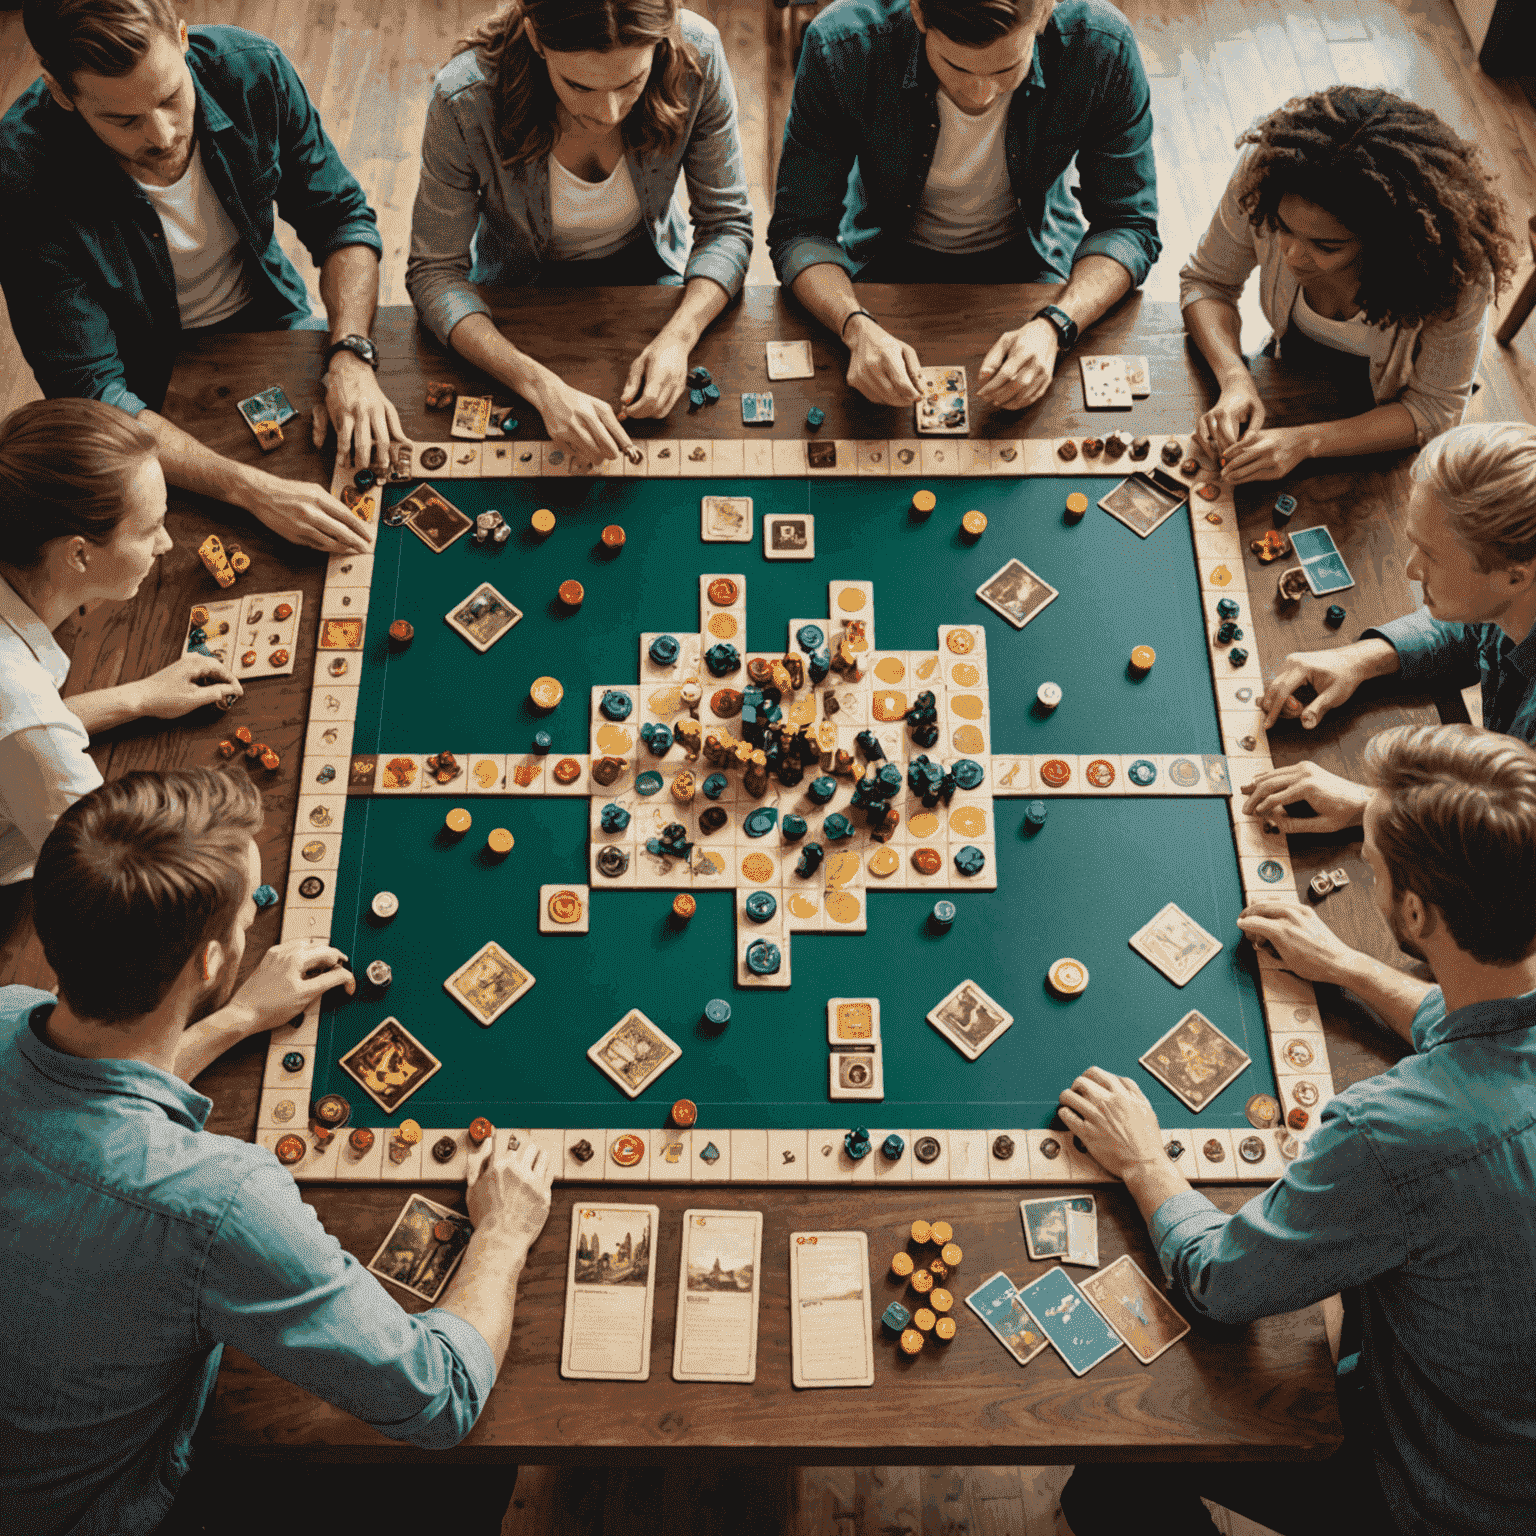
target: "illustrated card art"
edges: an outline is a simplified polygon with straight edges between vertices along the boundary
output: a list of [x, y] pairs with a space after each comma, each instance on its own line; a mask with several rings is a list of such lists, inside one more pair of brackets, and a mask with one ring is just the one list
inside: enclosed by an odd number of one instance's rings
[[373, 1274], [435, 1305], [463, 1255], [474, 1229], [467, 1216], [413, 1193], [367, 1267]]
[[422, 485], [396, 505], [393, 511], [398, 516], [403, 514], [405, 524], [435, 552], [441, 553], [474, 525], [471, 519], [430, 486]]
[[488, 1026], [534, 985], [535, 978], [514, 960], [499, 944], [491, 940], [443, 983], [445, 988], [482, 1026]]
[[1015, 1018], [973, 981], [967, 979], [953, 989], [927, 1016], [931, 1024], [973, 1062], [1013, 1024]]
[[391, 1114], [441, 1068], [441, 1062], [392, 1015], [385, 1019], [340, 1059], [340, 1065], [387, 1114]]
[[1251, 1058], [1196, 1009], [1191, 1011], [1139, 1058], [1139, 1062], [1195, 1113], [1203, 1109], [1250, 1064]]
[[682, 1049], [638, 1009], [632, 1009], [587, 1051], [588, 1057], [632, 1099], [640, 1095], [647, 1086], [680, 1057]]
[[1130, 945], [1175, 984], [1182, 987], [1223, 950], [1222, 943], [1171, 901], [1129, 939]]
[[996, 611], [1017, 629], [1021, 629], [1059, 595], [1058, 591], [1016, 558], [1010, 560], [975, 591], [976, 595]]
[[445, 615], [446, 622], [481, 653], [486, 652], [523, 617], [522, 612], [488, 582], [484, 582]]
[[1149, 1364], [1190, 1331], [1191, 1325], [1127, 1254], [1079, 1282], [1079, 1287], [1143, 1365]]

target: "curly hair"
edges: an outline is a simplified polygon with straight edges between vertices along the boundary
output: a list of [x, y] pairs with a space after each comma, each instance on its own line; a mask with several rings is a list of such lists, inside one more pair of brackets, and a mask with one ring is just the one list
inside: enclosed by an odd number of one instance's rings
[[1239, 191], [1241, 205], [1255, 228], [1277, 229], [1279, 201], [1290, 193], [1323, 208], [1362, 240], [1361, 279], [1356, 297], [1369, 324], [1413, 325], [1453, 311], [1470, 285], [1488, 279], [1496, 296], [1511, 280], [1515, 265], [1507, 213], [1475, 145], [1458, 138], [1434, 112], [1382, 89], [1340, 85], [1286, 103], [1238, 138], [1238, 147], [1254, 145]]
[[545, 62], [532, 46], [525, 23], [531, 23], [542, 47], [554, 52], [607, 52], [620, 48], [656, 47], [645, 92], [620, 127], [627, 143], [641, 149], [666, 151], [676, 145], [687, 119], [686, 81], [703, 77], [697, 60], [679, 33], [676, 0], [511, 0], [455, 45], [454, 56], [474, 49], [480, 54], [490, 83], [497, 140], [506, 166], [535, 162], [550, 153], [556, 141], [558, 99]]

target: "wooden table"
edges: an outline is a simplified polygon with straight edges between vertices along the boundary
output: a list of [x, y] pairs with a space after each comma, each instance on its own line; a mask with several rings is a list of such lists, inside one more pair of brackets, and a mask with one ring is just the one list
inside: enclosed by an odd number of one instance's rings
[[[1327, 1454], [1339, 1437], [1329, 1353], [1317, 1307], [1236, 1330], [1201, 1329], [1148, 1369], [1123, 1352], [1079, 1381], [1049, 1352], [1021, 1371], [978, 1325], [965, 1327], [942, 1360], [934, 1346], [913, 1362], [886, 1348], [870, 1391], [796, 1393], [790, 1384], [786, 1235], [797, 1228], [865, 1228], [876, 1265], [899, 1246], [910, 1219], [938, 1203], [966, 1250], [961, 1295], [998, 1268], [1017, 1268], [1022, 1244], [1013, 1193], [957, 1188], [927, 1195], [919, 1212], [910, 1191], [710, 1188], [710, 1203], [765, 1211], [758, 1381], [750, 1388], [676, 1384], [670, 1377], [681, 1211], [702, 1197], [694, 1188], [646, 1190], [661, 1212], [651, 1379], [643, 1385], [562, 1381], [558, 1373], [571, 1190], [562, 1186], [520, 1286], [512, 1347], [484, 1415], [454, 1457], [525, 1462], [763, 1460], [815, 1464], [1301, 1459]], [[247, 590], [301, 586], [314, 614], [325, 559], [287, 545], [242, 512], [174, 493], [167, 524], [176, 542], [132, 602], [65, 626], [59, 637], [74, 660], [67, 693], [141, 676], [173, 660], [189, 605], [207, 594], [195, 547], [209, 530], [233, 531], [254, 559]], [[846, 354], [775, 288], [751, 288], [703, 340], [693, 360], [710, 368], [725, 400], [687, 420], [691, 437], [739, 434], [733, 395], [762, 387], [765, 340], [811, 337], [816, 378], [774, 383], [779, 436], [798, 436], [807, 406], [823, 406], [826, 438], [905, 437], [907, 412], [873, 405], [845, 388]], [[185, 349], [172, 381], [164, 413], [217, 451], [292, 477], [329, 482], [327, 459], [296, 426], [279, 452], [263, 460], [234, 402], [274, 382], [307, 403], [320, 373], [322, 332], [213, 337]], [[232, 719], [211, 710], [170, 725], [148, 720], [101, 736], [92, 749], [103, 772], [215, 762], [214, 743], [242, 722], [284, 755], [285, 769], [264, 783], [263, 870], [279, 885], [286, 870], [316, 626], [306, 623], [293, 676], [253, 688]], [[1356, 579], [1344, 636], [1408, 610], [1405, 458], [1389, 456], [1292, 475], [1286, 487], [1302, 502], [1295, 526], [1327, 521]], [[507, 293], [496, 321], [575, 385], [612, 400], [635, 353], [676, 300], [669, 289]], [[253, 1453], [330, 1460], [409, 1459], [414, 1454], [230, 1351], [221, 1376], [211, 1426], [217, 1443]], [[1035, 286], [984, 289], [864, 287], [862, 303], [933, 361], [977, 364], [996, 337], [1057, 291]], [[1176, 307], [1131, 297], [1082, 342], [1081, 351], [1147, 354], [1155, 392], [1128, 419], [1138, 432], [1188, 432], [1211, 397], [1210, 377], [1188, 349]], [[375, 330], [383, 381], [413, 438], [442, 435], [422, 403], [428, 377], [483, 391], [489, 383], [435, 344], [407, 307], [382, 310]], [[1390, 725], [1434, 719], [1433, 701], [1376, 688], [1311, 734], [1283, 727], [1270, 738], [1277, 763], [1314, 755], [1330, 769], [1356, 777], [1367, 738]], [[1352, 836], [1292, 839], [1298, 879], [1342, 862], [1356, 878], [1323, 911], [1347, 942], [1402, 965], [1373, 901]], [[976, 437], [1042, 437], [1104, 430], [1104, 418], [1083, 411], [1077, 369], [1069, 358], [1044, 401], [1023, 414], [978, 410], [971, 428]], [[305, 1190], [325, 1224], [350, 1251], [369, 1258], [401, 1204], [397, 1187], [340, 1185]], [[215, 1102], [209, 1130], [249, 1138], [253, 1131], [266, 1039], [259, 1036], [215, 1063], [197, 1083]], [[1374, 1074], [1396, 1058], [1392, 1038], [1327, 988], [1321, 998], [1337, 1087]], [[1261, 359], [1254, 368], [1276, 424], [1351, 414], [1369, 405], [1326, 376], [1298, 375]], [[1288, 651], [1338, 644], [1315, 602], [1291, 616], [1258, 602], [1249, 616], [1270, 672]], [[52, 985], [19, 892], [0, 905], [0, 980]], [[1121, 1188], [1098, 1192], [1102, 1262], [1128, 1251], [1153, 1275], [1158, 1272], [1142, 1220]], [[1268, 526], [1277, 485], [1238, 491], [1245, 538]], [[250, 936], [247, 971], [273, 941], [277, 924], [265, 921]], [[1235, 1211], [1248, 1195], [1241, 1187], [1206, 1186], [1221, 1208]], [[637, 436], [676, 434], [676, 421], [630, 424]], [[1273, 579], [1248, 557], [1250, 592], [1267, 591]], [[522, 403], [523, 435], [539, 435], [538, 415]], [[876, 1278], [877, 1314], [899, 1288]], [[463, 1191], [426, 1185], [424, 1193], [453, 1203]]]

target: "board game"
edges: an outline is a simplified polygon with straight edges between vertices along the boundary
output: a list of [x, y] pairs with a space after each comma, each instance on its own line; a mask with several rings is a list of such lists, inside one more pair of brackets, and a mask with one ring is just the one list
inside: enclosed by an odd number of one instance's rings
[[329, 560], [281, 934], [328, 939], [347, 953], [360, 985], [272, 1036], [256, 1133], [302, 1181], [461, 1179], [474, 1138], [500, 1131], [544, 1144], [561, 1179], [584, 1182], [1086, 1183], [1107, 1177], [1054, 1121], [1058, 1092], [1092, 1063], [1136, 1078], [1156, 1107], [1170, 1154], [1193, 1180], [1272, 1182], [1305, 1141], [1333, 1087], [1312, 987], [1243, 943], [1232, 919], [1253, 894], [1299, 900], [1283, 836], [1244, 816], [1234, 788], [1269, 767], [1243, 557], [1229, 492], [1205, 482], [1181, 439], [1066, 440], [649, 440], [628, 460], [586, 465], [545, 444], [492, 440], [411, 444], [389, 485], [335, 484], [377, 530], [372, 553]]

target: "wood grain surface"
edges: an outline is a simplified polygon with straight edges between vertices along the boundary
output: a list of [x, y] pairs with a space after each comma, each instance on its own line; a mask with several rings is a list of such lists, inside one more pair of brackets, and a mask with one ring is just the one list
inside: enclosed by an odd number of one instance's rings
[[[968, 1315], [949, 1357], [883, 1361], [871, 1393], [795, 1394], [789, 1384], [785, 1232], [809, 1224], [864, 1226], [878, 1255], [920, 1210], [911, 1191], [710, 1190], [710, 1199], [762, 1208], [767, 1216], [759, 1379], [752, 1389], [678, 1385], [669, 1378], [680, 1213], [697, 1191], [654, 1190], [663, 1214], [652, 1380], [642, 1386], [560, 1382], [557, 1369], [570, 1191], [563, 1188], [521, 1285], [515, 1342], [481, 1423], [457, 1455], [542, 1461], [754, 1454], [811, 1462], [1062, 1461], [1097, 1457], [1268, 1458], [1325, 1454], [1337, 1433], [1329, 1359], [1317, 1310], [1264, 1321], [1227, 1337], [1192, 1336], [1147, 1371], [1127, 1360], [1077, 1381], [1044, 1356], [1022, 1373]], [[314, 616], [324, 560], [285, 545], [242, 513], [175, 495], [169, 525], [177, 544], [131, 604], [93, 614], [60, 634], [74, 658], [68, 692], [143, 675], [173, 660], [187, 607], [209, 593], [194, 547], [208, 530], [233, 531], [254, 558], [243, 591], [301, 586]], [[725, 398], [715, 409], [635, 428], [642, 435], [728, 436], [741, 431], [732, 395], [765, 386], [764, 341], [811, 337], [817, 377], [774, 384], [781, 437], [803, 436], [803, 409], [816, 402], [828, 413], [822, 437], [905, 437], [908, 413], [873, 406], [845, 389], [846, 353], [773, 288], [754, 288], [711, 329], [694, 357], [712, 370]], [[93, 744], [103, 772], [216, 761], [216, 743], [241, 722], [285, 757], [276, 775], [260, 775], [268, 812], [260, 850], [269, 880], [285, 872], [296, 801], [296, 771], [316, 626], [307, 621], [293, 678], [258, 683], [234, 711], [124, 727]], [[1286, 485], [1302, 502], [1294, 526], [1327, 521], [1356, 579], [1345, 636], [1410, 608], [1402, 519], [1406, 465], [1397, 457], [1293, 475]], [[214, 449], [253, 463], [261, 457], [234, 401], [276, 382], [298, 403], [310, 399], [319, 370], [321, 335], [303, 332], [204, 339], [181, 355], [165, 412]], [[496, 295], [495, 319], [513, 337], [540, 337], [540, 354], [574, 384], [612, 399], [636, 347], [674, 300], [664, 289]], [[221, 1377], [215, 1431], [226, 1443], [328, 1457], [406, 1454], [353, 1420], [231, 1354]], [[975, 365], [999, 332], [1035, 310], [1055, 290], [1023, 286], [987, 289], [865, 287], [862, 302], [913, 340], [926, 361]], [[1154, 394], [1118, 422], [1134, 430], [1187, 432], [1211, 396], [1209, 378], [1189, 353], [1175, 305], [1132, 297], [1096, 327], [1081, 348], [1149, 356]], [[429, 377], [508, 398], [421, 332], [408, 308], [380, 311], [381, 376], [413, 437], [440, 437], [444, 418], [426, 414], [422, 392]], [[1307, 736], [1284, 728], [1271, 738], [1277, 762], [1311, 754], [1340, 773], [1356, 772], [1368, 736], [1388, 725], [1435, 718], [1430, 701], [1379, 690]], [[966, 1236], [965, 1291], [999, 1266], [1023, 1277], [1016, 1201], [999, 1190], [952, 1190], [927, 1195]], [[1293, 840], [1297, 877], [1343, 862], [1355, 880], [1322, 911], [1346, 941], [1402, 964], [1376, 909], [1351, 837]], [[307, 1187], [306, 1196], [346, 1248], [370, 1257], [402, 1203], [398, 1187]], [[1085, 412], [1076, 369], [1070, 361], [1043, 402], [1025, 414], [980, 413], [973, 434], [1007, 438], [1105, 430], [1105, 417]], [[210, 1130], [251, 1136], [266, 1041], [259, 1036], [217, 1062], [197, 1083], [215, 1102]], [[1260, 568], [1248, 557], [1252, 625], [1270, 672], [1288, 650], [1337, 643], [1313, 601], [1289, 619], [1260, 599], [1280, 567]], [[1395, 1057], [1394, 1038], [1326, 992], [1322, 999], [1338, 1087], [1378, 1071]], [[1255, 368], [1275, 422], [1340, 415], [1361, 408], [1335, 381], [1260, 361]], [[52, 982], [27, 922], [25, 893], [9, 892], [0, 906], [0, 981]], [[1145, 1228], [1122, 1190], [1099, 1190], [1103, 1257], [1131, 1251], [1151, 1271]], [[327, 483], [328, 462], [296, 424], [264, 468]], [[1276, 485], [1239, 490], [1245, 539], [1270, 525]], [[278, 921], [269, 913], [252, 930], [247, 967], [274, 941]], [[1246, 1198], [1240, 1187], [1210, 1190], [1226, 1210]], [[520, 403], [521, 436], [539, 435], [538, 416]]]

